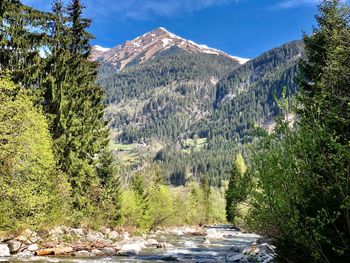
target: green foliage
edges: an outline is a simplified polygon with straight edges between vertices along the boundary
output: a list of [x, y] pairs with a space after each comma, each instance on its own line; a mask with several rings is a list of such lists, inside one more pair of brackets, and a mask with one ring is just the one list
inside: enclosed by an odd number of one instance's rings
[[300, 121], [295, 128], [289, 128], [288, 123], [284, 123], [281, 118], [275, 132], [262, 140], [254, 155], [253, 167], [258, 187], [253, 195], [250, 214], [250, 225], [260, 233], [275, 239], [280, 262], [346, 262], [350, 261], [349, 172], [350, 148], [349, 123], [350, 81], [345, 77], [349, 71], [349, 64], [343, 60], [349, 58], [350, 48], [348, 44], [350, 37], [349, 7], [336, 0], [326, 0], [320, 6], [320, 13], [317, 17], [318, 25], [311, 36], [305, 36], [306, 59], [301, 62], [299, 105], [298, 109]]
[[160, 226], [191, 224], [199, 224], [225, 222], [225, 217], [223, 191], [212, 187], [205, 183], [201, 184], [192, 183], [187, 187], [181, 187], [175, 188], [167, 186], [163, 183], [161, 171], [159, 167], [155, 166], [148, 169], [135, 175], [130, 189], [123, 191], [122, 195], [121, 218], [121, 225], [136, 227], [148, 231]]
[[[0, 66], [2, 74], [9, 72], [15, 84], [24, 88], [36, 107], [42, 110], [47, 117], [50, 135], [39, 133], [45, 146], [46, 135], [50, 140], [50, 147], [40, 150], [53, 151], [53, 165], [68, 176], [70, 186], [66, 186], [67, 190], [61, 189], [63, 193], [69, 193], [71, 198], [67, 198], [63, 206], [73, 206], [69, 220], [75, 224], [102, 221], [113, 224], [118, 220], [119, 179], [115, 175], [111, 163], [112, 156], [107, 149], [109, 138], [109, 132], [103, 119], [104, 110], [103, 101], [103, 91], [96, 85], [97, 69], [98, 65], [88, 60], [91, 48], [89, 41], [94, 37], [86, 31], [91, 21], [82, 17], [83, 7], [79, 0], [72, 0], [66, 8], [62, 1], [58, 0], [53, 2], [53, 12], [41, 12], [26, 6], [17, 1], [5, 0], [1, 1], [0, 22], [1, 31], [0, 38]], [[35, 164], [37, 156], [27, 154], [17, 161], [19, 166], [22, 162]], [[10, 133], [15, 132], [16, 126], [2, 126], [0, 132]], [[56, 169], [47, 169], [47, 173], [52, 175], [51, 184], [59, 184], [55, 180]], [[40, 178], [33, 167], [32, 175], [33, 183]], [[33, 145], [39, 148], [40, 143], [37, 137], [31, 136], [37, 140]], [[108, 214], [104, 214], [107, 209], [113, 210]]]
[[239, 206], [242, 202], [246, 201], [250, 192], [252, 188], [252, 179], [250, 173], [251, 173], [247, 168], [243, 157], [241, 153], [238, 153], [236, 156], [231, 173], [231, 176], [229, 180], [228, 188], [225, 195], [226, 203], [226, 217], [228, 222], [235, 223], [235, 219], [243, 215], [239, 215]]
[[37, 228], [46, 224], [50, 224], [62, 220], [66, 214], [67, 205], [66, 198], [69, 197], [69, 189], [66, 179], [66, 175], [58, 172], [56, 168], [54, 157], [52, 150], [52, 141], [49, 134], [46, 120], [42, 113], [33, 107], [32, 103], [25, 94], [25, 92], [6, 79], [0, 79], [0, 197], [0, 229], [5, 230], [13, 230], [22, 227], [28, 226]]

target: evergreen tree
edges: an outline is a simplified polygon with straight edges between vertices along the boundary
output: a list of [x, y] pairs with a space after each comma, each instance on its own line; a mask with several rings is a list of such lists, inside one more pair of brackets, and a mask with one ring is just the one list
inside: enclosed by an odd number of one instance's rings
[[249, 192], [249, 185], [250, 181], [248, 177], [246, 164], [243, 157], [241, 153], [238, 153], [236, 156], [231, 174], [229, 181], [228, 189], [227, 189], [225, 197], [226, 201], [226, 217], [228, 222], [234, 223], [235, 219], [238, 215], [237, 205], [246, 199]]
[[91, 21], [82, 17], [83, 7], [79, 1], [72, 1], [68, 7], [66, 16], [64, 15], [62, 3], [56, 0], [53, 10], [56, 15], [53, 26], [53, 40], [54, 46], [50, 66], [54, 68], [52, 80], [48, 82], [47, 95], [48, 114], [53, 115], [51, 128], [58, 157], [58, 163], [61, 169], [68, 174], [72, 185], [74, 207], [78, 209], [85, 209], [89, 211], [98, 205], [100, 190], [100, 180], [96, 168], [99, 156], [107, 146], [109, 138], [103, 117], [104, 107], [102, 103], [103, 99], [103, 94], [100, 88], [95, 85], [97, 70], [97, 64], [88, 60], [91, 48], [89, 42], [92, 37], [86, 30]]
[[46, 27], [51, 18], [50, 14], [36, 10], [22, 4], [17, 0], [2, 0], [0, 8], [0, 69], [5, 70], [10, 72], [13, 81], [20, 84], [26, 88], [36, 88], [36, 92], [37, 100], [40, 101], [40, 88], [41, 80], [45, 75], [42, 69], [42, 59], [40, 56], [40, 50], [47, 42], [46, 33]]
[[211, 213], [211, 202], [210, 198], [211, 194], [211, 189], [210, 182], [208, 176], [204, 176], [201, 180], [201, 184], [200, 184], [203, 195], [204, 213], [204, 217], [205, 223], [209, 223], [209, 221]]
[[98, 160], [97, 169], [97, 173], [100, 179], [102, 188], [102, 194], [100, 200], [103, 216], [106, 222], [115, 225], [119, 222], [120, 218], [121, 200], [121, 184], [119, 175], [117, 173], [115, 164], [113, 156], [111, 152], [108, 148], [105, 148], [100, 155]]
[[135, 195], [137, 209], [141, 210], [140, 211], [140, 216], [139, 220], [140, 224], [138, 227], [144, 228], [145, 226], [147, 229], [150, 222], [150, 216], [149, 212], [150, 204], [150, 199], [147, 186], [146, 185], [145, 179], [143, 177], [141, 173], [137, 173], [134, 178], [132, 184], [132, 190]]

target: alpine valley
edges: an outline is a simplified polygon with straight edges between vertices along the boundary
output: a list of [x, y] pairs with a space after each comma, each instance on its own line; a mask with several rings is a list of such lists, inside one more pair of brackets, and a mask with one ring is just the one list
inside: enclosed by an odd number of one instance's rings
[[158, 28], [141, 36], [110, 49], [94, 46], [90, 59], [100, 62], [98, 83], [106, 92], [105, 104], [109, 105], [105, 114], [112, 129], [112, 140], [111, 147], [121, 167], [126, 170], [139, 170], [152, 162], [157, 162], [163, 168], [168, 182], [177, 185], [182, 185], [189, 181], [197, 181], [206, 175], [210, 178], [211, 184], [220, 186], [224, 180], [228, 178], [234, 156], [238, 150], [244, 153], [246, 144], [254, 139], [253, 130], [258, 126], [268, 130], [274, 123], [274, 118], [279, 112], [275, 97], [281, 98], [283, 87], [287, 87], [288, 97], [293, 95], [297, 88], [296, 82], [298, 61], [303, 55], [303, 46], [301, 41], [294, 41], [268, 51], [251, 60], [229, 55], [219, 50], [207, 47], [179, 37], [163, 28]]

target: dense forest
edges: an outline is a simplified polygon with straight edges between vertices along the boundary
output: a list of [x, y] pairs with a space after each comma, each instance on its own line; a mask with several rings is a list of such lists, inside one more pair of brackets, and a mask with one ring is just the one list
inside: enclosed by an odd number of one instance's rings
[[155, 230], [158, 226], [193, 225], [228, 222], [244, 230], [258, 233], [276, 245], [276, 262], [350, 262], [350, 6], [339, 0], [325, 0], [320, 4], [315, 27], [310, 35], [304, 34], [303, 41], [294, 41], [269, 51], [242, 65], [236, 61], [220, 55], [193, 54], [173, 49], [140, 65], [135, 61], [120, 71], [104, 61], [90, 61], [92, 36], [89, 32], [91, 20], [84, 17], [84, 7], [80, 0], [72, 0], [67, 4], [60, 0], [53, 1], [51, 12], [39, 11], [23, 4], [18, 0], [1, 0], [0, 5], [0, 232], [14, 233], [27, 228], [40, 230], [61, 225], [76, 227], [82, 226], [97, 229], [103, 226], [133, 228], [143, 233]]
[[[280, 113], [274, 96], [281, 97], [283, 85], [288, 87], [288, 98], [292, 99], [297, 90], [297, 77], [298, 61], [304, 53], [302, 41], [294, 41], [269, 51], [242, 65], [235, 61], [223, 56], [204, 54], [192, 54], [185, 52], [170, 53], [138, 65], [130, 66], [118, 72], [106, 62], [102, 63], [98, 82], [106, 92], [106, 102], [107, 107], [106, 118], [110, 121], [117, 159], [121, 159], [123, 164], [131, 156], [138, 156], [130, 161], [131, 171], [155, 161], [163, 166], [166, 181], [176, 185], [185, 185], [187, 181], [199, 181], [208, 175], [212, 185], [221, 186], [231, 170], [233, 157], [242, 144], [252, 142], [255, 125], [264, 127]], [[148, 151], [138, 149], [140, 145], [146, 145], [154, 149]], [[123, 145], [129, 145], [129, 153], [125, 154]]]

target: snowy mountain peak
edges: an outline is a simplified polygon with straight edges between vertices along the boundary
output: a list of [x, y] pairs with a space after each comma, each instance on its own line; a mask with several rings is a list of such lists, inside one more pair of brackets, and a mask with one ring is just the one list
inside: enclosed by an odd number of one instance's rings
[[223, 56], [243, 64], [249, 60], [231, 56], [222, 51], [203, 45], [198, 44], [190, 40], [187, 40], [172, 33], [163, 27], [159, 27], [136, 38], [121, 45], [119, 45], [111, 49], [95, 46], [92, 51], [91, 59], [94, 60], [101, 59], [109, 62], [116, 66], [120, 70], [130, 64], [135, 64], [142, 63], [157, 56], [170, 48], [179, 49], [189, 53], [209, 54]]

